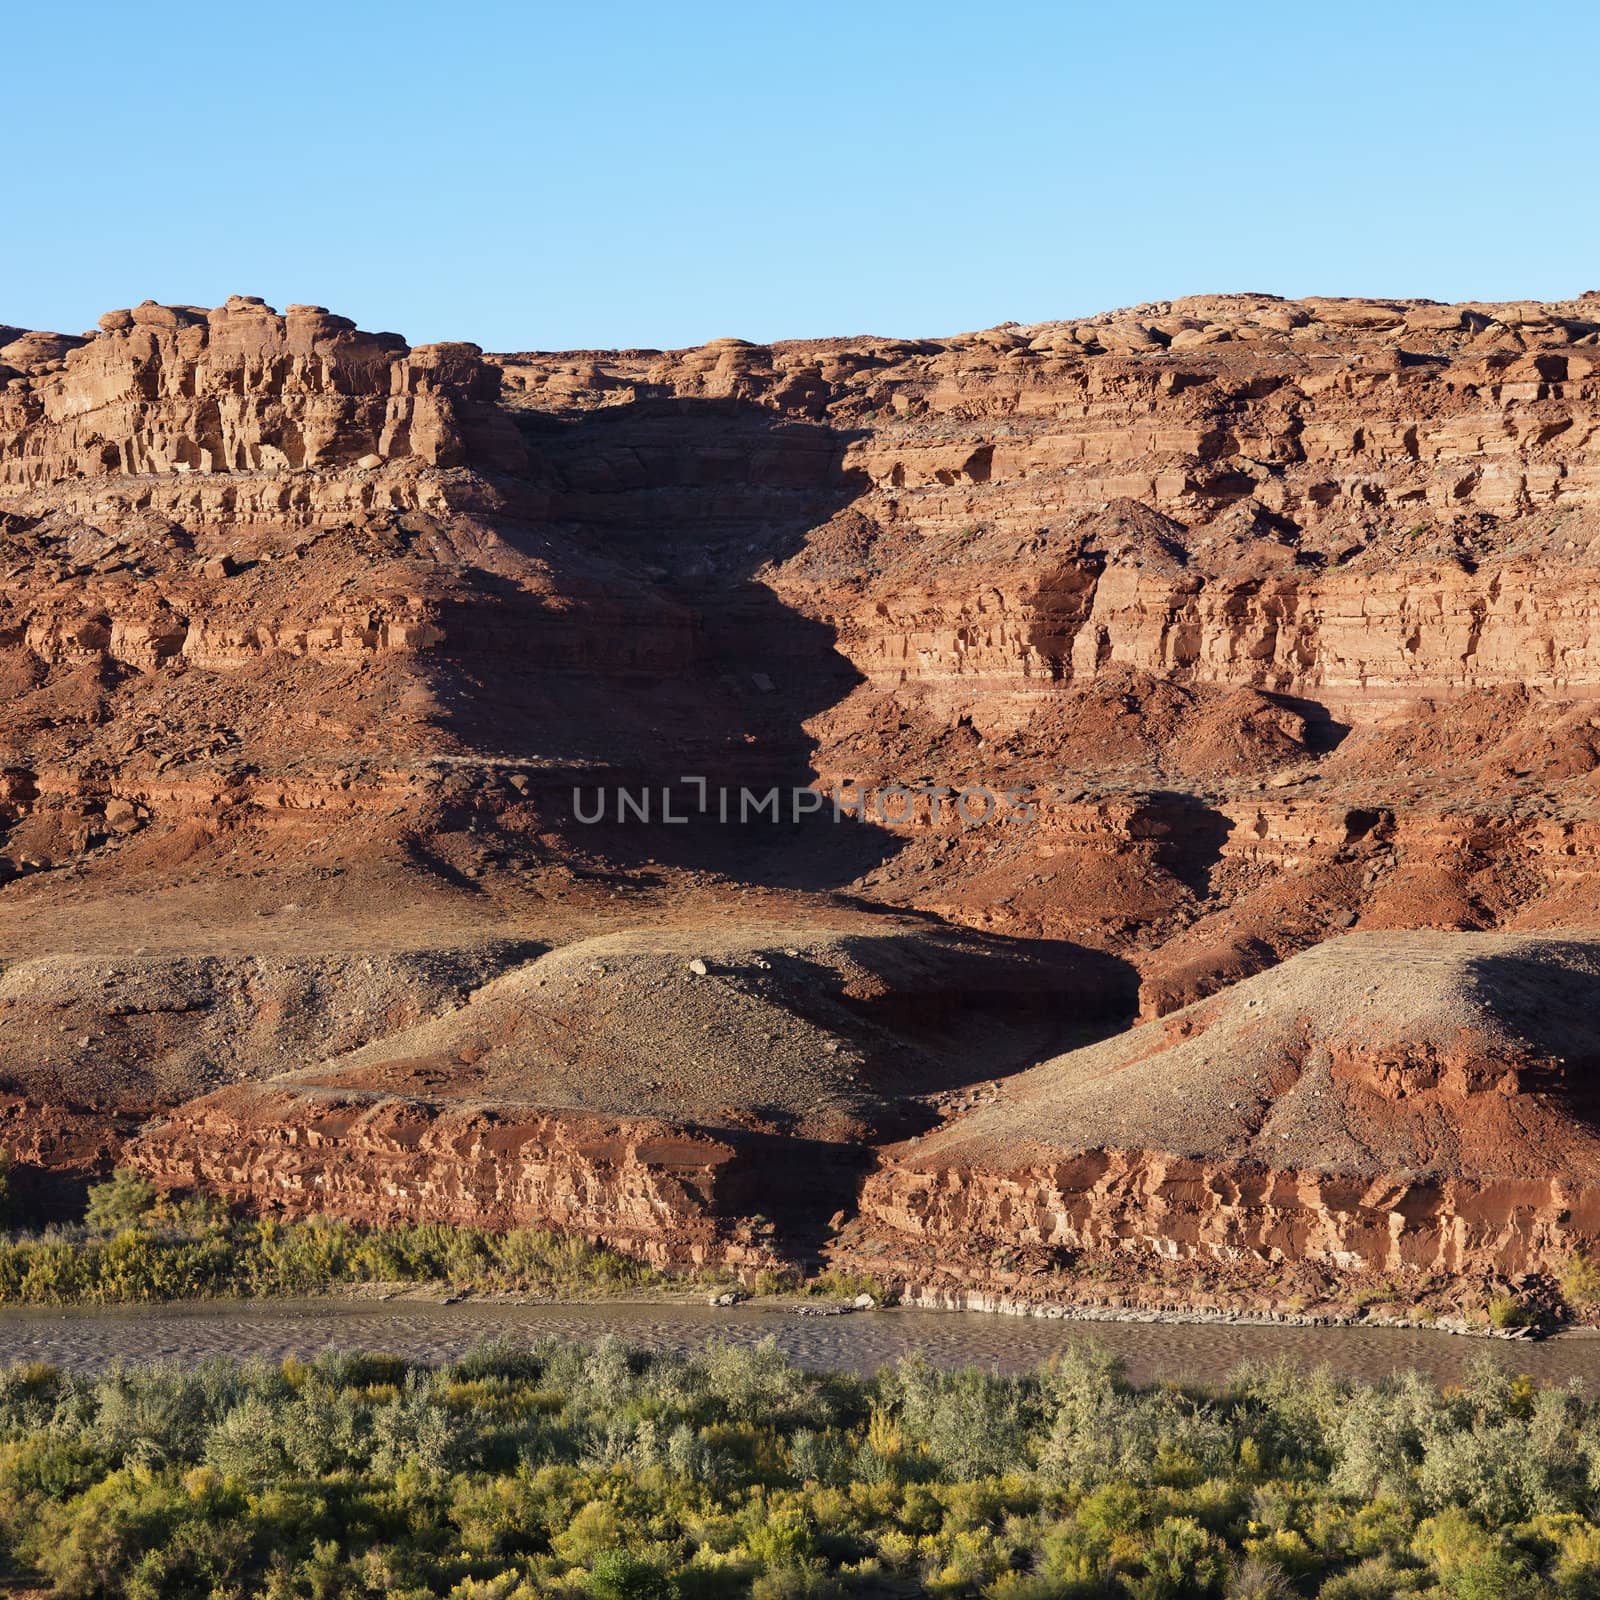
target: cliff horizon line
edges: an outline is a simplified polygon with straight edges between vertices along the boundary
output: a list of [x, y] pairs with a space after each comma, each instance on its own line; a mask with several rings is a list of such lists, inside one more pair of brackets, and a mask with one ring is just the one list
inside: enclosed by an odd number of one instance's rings
[[[132, 306], [73, 336], [0, 326], [0, 1138], [41, 1216], [116, 1162], [263, 1213], [563, 1227], [666, 1266], [839, 1266], [933, 1303], [1248, 1306], [1315, 1317], [1388, 1302], [1452, 1319], [1504, 1292], [1559, 1301], [1563, 1264], [1600, 1246], [1600, 1136], [1589, 1086], [1600, 1043], [1586, 998], [1600, 969], [1600, 293], [1547, 304], [1210, 295], [934, 338], [724, 339], [680, 350], [511, 352], [369, 332], [317, 305]], [[747, 819], [575, 816], [573, 793], [636, 793], [685, 776], [795, 795], [930, 785], [1031, 795], [1027, 827], [987, 827], [922, 793], [908, 809]]]

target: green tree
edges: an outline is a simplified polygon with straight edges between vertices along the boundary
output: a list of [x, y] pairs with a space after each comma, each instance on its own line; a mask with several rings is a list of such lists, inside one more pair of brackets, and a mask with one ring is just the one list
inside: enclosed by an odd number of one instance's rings
[[112, 1234], [136, 1223], [155, 1207], [157, 1197], [155, 1188], [133, 1168], [117, 1168], [110, 1180], [89, 1187], [85, 1223], [92, 1231]]

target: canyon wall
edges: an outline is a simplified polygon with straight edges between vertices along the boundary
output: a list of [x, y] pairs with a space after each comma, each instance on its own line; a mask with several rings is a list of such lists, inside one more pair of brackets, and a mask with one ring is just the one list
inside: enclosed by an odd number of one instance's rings
[[[928, 688], [942, 713], [1025, 718], [1027, 703], [1052, 687], [1124, 666], [1182, 682], [1250, 686], [1371, 718], [1417, 696], [1512, 684], [1554, 694], [1592, 692], [1590, 514], [1600, 487], [1594, 415], [1600, 394], [1600, 296], [1560, 306], [1450, 307], [1201, 296], [1076, 324], [1008, 327], [942, 341], [723, 346], [668, 356], [504, 357], [511, 404], [608, 409], [665, 395], [703, 405], [743, 403], [825, 420], [845, 443], [842, 471], [860, 481], [851, 528], [827, 531], [772, 574], [784, 598], [837, 627], [841, 647], [876, 688]], [[607, 516], [628, 487], [618, 448], [562, 501], [581, 517]]]
[[868, 1232], [907, 1251], [877, 1256], [878, 1271], [891, 1262], [914, 1283], [984, 1279], [983, 1261], [996, 1247], [1126, 1256], [1133, 1270], [1149, 1257], [1253, 1259], [1267, 1269], [1305, 1262], [1373, 1276], [1559, 1272], [1574, 1252], [1588, 1249], [1600, 1228], [1600, 1186], [1557, 1178], [1477, 1182], [1456, 1178], [1372, 1179], [1365, 1175], [1263, 1168], [1147, 1152], [1093, 1151], [1061, 1164], [1001, 1176], [952, 1168], [936, 1173], [894, 1169], [867, 1181], [861, 1213]]
[[249, 475], [371, 469], [399, 459], [430, 467], [517, 464], [517, 453], [495, 455], [516, 440], [495, 409], [497, 373], [469, 343], [409, 347], [397, 334], [367, 334], [321, 307], [293, 306], [280, 316], [257, 297], [235, 296], [216, 310], [146, 304], [104, 314], [93, 337], [25, 335], [0, 349], [0, 487], [14, 490], [72, 480], [199, 474]]
[[[695, 350], [501, 353], [366, 332], [318, 307], [138, 305], [79, 336], [9, 330], [0, 356], [0, 1002], [10, 1006], [0, 1085], [23, 1108], [73, 1105], [96, 1152], [132, 1114], [161, 1121], [130, 1147], [159, 1177], [294, 1211], [569, 1225], [664, 1260], [822, 1252], [985, 1274], [955, 1243], [1102, 1258], [1316, 1261], [1347, 1274], [1545, 1271], [1595, 1233], [1583, 1152], [1535, 1125], [1532, 1088], [1497, 1135], [1531, 1164], [1501, 1173], [1486, 1142], [1404, 1149], [1387, 1135], [1420, 1106], [1442, 1131], [1480, 1123], [1483, 1102], [1416, 1079], [1355, 1144], [1246, 1149], [1223, 1127], [1186, 1143], [1102, 1114], [1045, 1147], [963, 1145], [987, 1089], [1120, 1025], [1141, 1039], [1346, 934], [1476, 940], [1598, 926], [1600, 299], [1490, 305], [1229, 295], [933, 339], [719, 340]], [[779, 972], [809, 940], [936, 928], [970, 937], [933, 989], [898, 966], [873, 992], [894, 1027], [816, 1034], [800, 988], [758, 1005], [712, 957], [718, 928], [788, 930], [740, 972]], [[912, 792], [904, 810], [722, 826], [715, 812], [589, 825], [573, 797], [688, 786]], [[494, 963], [527, 946], [570, 951], [585, 1010], [520, 977], [515, 1006], [447, 997], [433, 955], [466, 962], [492, 1001]], [[992, 992], [959, 1049], [905, 1032], [940, 989]], [[632, 988], [587, 940], [645, 931], [669, 941]], [[135, 1018], [126, 998], [157, 969], [201, 997], [185, 1012]], [[802, 1174], [777, 1236], [750, 1230], [783, 1147]], [[294, 1029], [273, 1020], [275, 971], [295, 959], [318, 997]], [[1028, 796], [1018, 825], [956, 810], [960, 790]], [[790, 1087], [827, 1079], [813, 1125], [752, 1066]], [[993, 991], [994, 966], [1063, 975], [1046, 1005], [1032, 977]], [[463, 1035], [437, 1050], [382, 1048], [438, 1024]], [[1561, 1127], [1588, 1128], [1587, 1101], [1563, 1089]], [[700, 965], [693, 1006], [656, 1004]]]
[[938, 1131], [887, 1151], [864, 1187], [855, 1249], [925, 1286], [996, 1285], [994, 1257], [1016, 1250], [1046, 1264], [1068, 1260], [1252, 1265], [1262, 1274], [1309, 1269], [1366, 1279], [1416, 1282], [1560, 1272], [1600, 1228], [1600, 1135], [1595, 1126], [1593, 994], [1600, 944], [1574, 935], [1411, 935], [1340, 936], [1172, 1015], [1009, 1077]]
[[491, 1108], [445, 1111], [423, 1104], [388, 1101], [375, 1105], [338, 1097], [222, 1091], [147, 1130], [134, 1146], [139, 1167], [163, 1187], [198, 1188], [286, 1218], [333, 1214], [371, 1225], [429, 1221], [491, 1228], [552, 1227], [600, 1240], [662, 1267], [769, 1265], [777, 1256], [745, 1214], [727, 1204], [730, 1168], [753, 1158], [726, 1137], [640, 1119], [611, 1120], [578, 1114], [520, 1116]]

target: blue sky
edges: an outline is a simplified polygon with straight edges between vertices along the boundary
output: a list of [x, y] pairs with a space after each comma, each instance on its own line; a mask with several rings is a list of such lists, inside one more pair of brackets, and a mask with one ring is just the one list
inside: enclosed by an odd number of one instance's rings
[[146, 298], [213, 305], [234, 292], [321, 304], [417, 341], [461, 336], [495, 349], [686, 344], [724, 335], [929, 334], [1063, 316], [1201, 290], [1555, 299], [1600, 286], [1600, 104], [1582, 68], [1593, 16], [1575, 4], [1068, 4], [625, 0], [277, 3], [261, 6], [56, 2], [9, 9], [0, 104], [0, 321], [77, 332], [104, 310]]

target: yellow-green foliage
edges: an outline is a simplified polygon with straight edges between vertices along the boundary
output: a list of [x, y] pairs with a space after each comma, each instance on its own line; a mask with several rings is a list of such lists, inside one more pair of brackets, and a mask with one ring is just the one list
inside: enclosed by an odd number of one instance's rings
[[1588, 1308], [1600, 1302], [1600, 1266], [1583, 1254], [1575, 1252], [1568, 1260], [1561, 1281], [1562, 1292], [1568, 1302], [1574, 1306]]
[[808, 1281], [805, 1288], [809, 1294], [837, 1298], [855, 1298], [866, 1293], [880, 1302], [887, 1302], [891, 1297], [881, 1281], [869, 1275], [837, 1269], [829, 1269]]
[[137, 1223], [156, 1207], [158, 1197], [154, 1188], [136, 1169], [118, 1168], [110, 1180], [90, 1187], [85, 1223], [92, 1232], [110, 1234]]
[[0, 1370], [0, 1572], [31, 1573], [61, 1597], [173, 1600], [402, 1597], [406, 1600], [678, 1600], [934, 1594], [952, 1600], [1042, 1600], [1202, 1596], [1239, 1600], [1590, 1596], [1600, 1582], [1600, 1403], [1481, 1366], [1448, 1391], [1411, 1376], [1372, 1386], [1281, 1367], [1243, 1369], [1222, 1389], [1129, 1386], [1110, 1357], [1083, 1346], [1028, 1377], [943, 1372], [912, 1360], [868, 1378], [798, 1372], [771, 1347], [713, 1346], [692, 1355], [646, 1354], [609, 1339], [596, 1345], [491, 1346], [435, 1370], [388, 1357], [329, 1353], [312, 1362], [171, 1364], [76, 1378], [35, 1362]]
[[143, 1179], [126, 1171], [91, 1189], [85, 1227], [35, 1236], [0, 1237], [0, 1303], [46, 1305], [131, 1303], [209, 1297], [299, 1295], [342, 1284], [443, 1281], [460, 1286], [518, 1289], [623, 1289], [659, 1280], [644, 1266], [574, 1236], [529, 1228], [502, 1233], [432, 1224], [369, 1229], [318, 1219], [295, 1223], [236, 1219], [214, 1201], [160, 1198]]
[[1491, 1299], [1486, 1308], [1489, 1324], [1495, 1329], [1504, 1330], [1527, 1326], [1531, 1319], [1529, 1311], [1514, 1294], [1504, 1293]]

